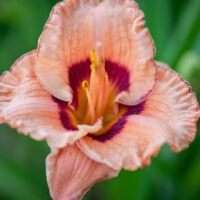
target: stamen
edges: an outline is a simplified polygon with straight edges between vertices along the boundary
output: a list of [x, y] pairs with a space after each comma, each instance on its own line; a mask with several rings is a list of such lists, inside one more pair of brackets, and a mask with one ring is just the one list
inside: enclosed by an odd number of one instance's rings
[[109, 93], [108, 94], [109, 89], [109, 85], [108, 76], [106, 72], [103, 78], [102, 88], [101, 88], [103, 91], [99, 97], [97, 105], [96, 112], [97, 117], [100, 117], [102, 115], [102, 111], [104, 111], [106, 106]]
[[95, 113], [97, 118], [102, 116], [104, 112], [107, 102], [109, 89], [109, 85], [108, 78], [107, 74], [105, 70], [105, 60], [102, 55], [102, 46], [101, 42], [98, 42], [97, 41], [95, 50], [91, 50], [90, 54], [91, 62], [91, 68], [90, 87], [90, 93], [92, 97], [93, 103], [93, 104], [95, 107]]
[[105, 70], [105, 61], [103, 57], [102, 56], [102, 50], [101, 48], [102, 46], [100, 42], [97, 42], [95, 50], [93, 49], [91, 50], [90, 55], [91, 64], [90, 67], [91, 71], [90, 80], [89, 84], [86, 80], [82, 82], [82, 87], [85, 89], [88, 101], [88, 107], [85, 118], [85, 121], [90, 122], [91, 124], [95, 122], [96, 119], [103, 116], [107, 103], [109, 91], [109, 85], [108, 76]]
[[[82, 87], [85, 89], [88, 101], [89, 109], [91, 116], [91, 122], [94, 122], [95, 120], [95, 111], [93, 103], [91, 99], [91, 97], [89, 91], [89, 85], [87, 81], [85, 79], [82, 83]], [[88, 115], [87, 113], [86, 116]]]

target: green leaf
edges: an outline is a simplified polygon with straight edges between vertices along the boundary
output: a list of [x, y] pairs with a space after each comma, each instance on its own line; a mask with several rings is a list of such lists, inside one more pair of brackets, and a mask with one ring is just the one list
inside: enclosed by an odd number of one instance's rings
[[172, 35], [166, 46], [160, 59], [164, 61], [165, 61], [172, 66], [174, 66], [178, 60], [182, 53], [190, 47], [191, 47], [198, 33], [199, 28], [200, 16], [200, 1], [198, 0], [192, 0], [188, 2], [188, 3], [185, 7], [180, 16], [178, 22], [177, 22], [175, 27], [172, 31]]

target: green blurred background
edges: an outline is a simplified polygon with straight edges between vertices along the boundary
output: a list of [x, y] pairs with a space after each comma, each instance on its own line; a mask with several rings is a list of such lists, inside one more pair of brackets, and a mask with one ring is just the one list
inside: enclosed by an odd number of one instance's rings
[[[195, 140], [188, 149], [178, 154], [172, 153], [167, 145], [162, 148], [158, 156], [152, 159], [151, 165], [144, 169], [140, 169], [134, 172], [122, 171], [118, 178], [97, 184], [89, 191], [84, 200], [154, 200], [200, 200], [200, 136], [198, 132]], [[200, 0], [138, 0], [139, 5], [144, 12], [148, 27], [149, 27], [157, 49], [156, 59], [167, 63], [191, 83], [193, 89], [196, 93], [199, 100], [200, 96]], [[45, 158], [50, 151], [45, 142], [37, 142], [13, 130], [6, 125], [0, 125], [0, 200], [50, 200], [48, 189], [45, 176]], [[23, 54], [37, 47], [37, 42], [51, 9], [58, 0], [0, 0], [0, 72], [8, 70], [15, 60]]]

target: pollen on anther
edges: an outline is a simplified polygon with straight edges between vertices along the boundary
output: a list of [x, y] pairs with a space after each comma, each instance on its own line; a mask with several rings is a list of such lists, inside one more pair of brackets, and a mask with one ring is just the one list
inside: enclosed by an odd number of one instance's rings
[[97, 65], [97, 60], [96, 56], [95, 51], [93, 48], [90, 53], [90, 57], [91, 63], [95, 65], [96, 63]]
[[92, 72], [95, 68], [96, 70], [96, 68], [95, 64], [91, 64], [90, 67], [90, 68]]
[[88, 81], [84, 80], [82, 83], [82, 87], [85, 89], [89, 88], [89, 86]]

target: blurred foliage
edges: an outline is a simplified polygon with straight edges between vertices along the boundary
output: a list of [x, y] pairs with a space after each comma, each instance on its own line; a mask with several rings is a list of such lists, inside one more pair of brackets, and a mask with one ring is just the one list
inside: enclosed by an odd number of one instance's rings
[[[128, 200], [196, 200], [200, 199], [200, 136], [198, 132], [197, 137], [188, 149], [178, 154], [171, 152], [168, 146], [164, 146], [156, 158], [152, 158], [152, 162], [150, 166], [144, 169], [140, 169], [134, 172], [122, 171], [118, 177], [111, 180], [96, 184], [88, 193], [83, 200], [119, 200], [123, 199]], [[167, 63], [189, 81], [199, 100], [200, 97], [200, 0], [138, 0], [139, 5], [144, 12], [148, 28], [149, 27], [157, 49], [156, 59]], [[0, 200], [33, 200], [50, 199], [48, 188], [46, 183], [45, 170], [45, 158], [50, 151], [45, 142], [36, 142], [10, 128], [6, 125], [0, 125]], [[53, 6], [57, 1], [53, 0], [0, 0], [0, 72], [8, 70], [14, 61], [23, 54], [37, 47], [37, 42], [44, 25]]]

